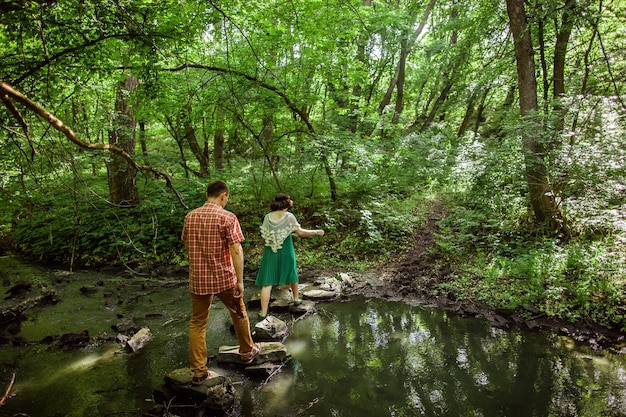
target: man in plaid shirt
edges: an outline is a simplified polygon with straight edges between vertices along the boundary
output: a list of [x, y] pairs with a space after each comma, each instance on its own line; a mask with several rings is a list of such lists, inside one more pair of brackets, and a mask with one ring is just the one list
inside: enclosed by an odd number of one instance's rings
[[260, 344], [254, 344], [251, 335], [249, 321], [243, 299], [244, 288], [243, 281], [244, 258], [241, 243], [244, 238], [236, 215], [224, 209], [228, 201], [229, 195], [228, 185], [222, 181], [215, 181], [207, 186], [207, 202], [202, 206], [188, 213], [185, 218], [182, 236], [189, 259], [189, 281], [192, 305], [189, 334], [191, 369], [193, 373], [192, 384], [200, 385], [208, 377], [207, 360], [206, 329], [213, 297], [217, 296], [229, 310], [239, 344], [239, 352], [244, 363], [251, 363], [260, 351]]

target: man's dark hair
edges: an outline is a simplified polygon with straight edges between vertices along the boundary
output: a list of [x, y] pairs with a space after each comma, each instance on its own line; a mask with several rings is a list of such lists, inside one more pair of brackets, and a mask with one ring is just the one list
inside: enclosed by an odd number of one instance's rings
[[270, 205], [270, 209], [273, 211], [281, 210], [290, 208], [292, 204], [289, 195], [282, 193], [278, 193], [274, 198]]
[[221, 194], [225, 192], [228, 194], [229, 192], [229, 188], [227, 184], [223, 181], [219, 180], [211, 182], [207, 187], [207, 191], [206, 192], [207, 196], [212, 198], [217, 197]]

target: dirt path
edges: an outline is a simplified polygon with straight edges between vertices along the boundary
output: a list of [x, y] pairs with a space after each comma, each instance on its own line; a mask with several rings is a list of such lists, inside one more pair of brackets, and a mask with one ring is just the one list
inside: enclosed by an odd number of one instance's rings
[[435, 234], [438, 230], [436, 222], [448, 215], [442, 203], [435, 203], [425, 224], [414, 233], [413, 244], [393, 260], [377, 269], [358, 276], [355, 284], [349, 292], [366, 296], [404, 302], [410, 305], [419, 305], [436, 308], [463, 316], [484, 318], [495, 326], [505, 328], [517, 326], [525, 330], [544, 330], [553, 331], [581, 342], [588, 343], [593, 349], [610, 349], [626, 353], [626, 338], [624, 334], [591, 323], [571, 323], [550, 318], [539, 312], [525, 311], [524, 317], [532, 314], [532, 318], [523, 318], [518, 311], [498, 310], [469, 301], [458, 301], [450, 294], [434, 295], [439, 284], [448, 280], [451, 270], [441, 257], [431, 250], [435, 242]]

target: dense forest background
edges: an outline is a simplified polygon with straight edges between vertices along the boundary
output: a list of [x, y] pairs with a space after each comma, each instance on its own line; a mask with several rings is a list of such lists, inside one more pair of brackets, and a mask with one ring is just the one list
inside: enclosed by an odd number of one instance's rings
[[434, 207], [443, 207], [436, 242], [429, 249], [449, 272], [445, 281], [428, 287], [429, 295], [484, 303], [496, 308], [520, 309], [574, 321], [585, 320], [626, 331], [625, 248], [626, 183], [625, 168], [626, 1], [620, 0], [405, 0], [272, 1], [70, 0], [61, 2], [40, 0], [0, 2], [0, 133], [1, 198], [0, 229], [3, 241], [30, 258], [63, 263], [70, 268], [121, 265], [134, 271], [187, 263], [179, 237], [185, 212], [203, 203], [206, 184], [213, 179], [225, 179], [231, 187], [229, 209], [238, 215], [245, 231], [246, 268], [257, 268], [262, 247], [257, 228], [273, 194], [283, 190], [295, 200], [293, 211], [305, 227], [326, 229], [326, 237], [297, 241], [299, 265], [364, 270], [401, 255]]

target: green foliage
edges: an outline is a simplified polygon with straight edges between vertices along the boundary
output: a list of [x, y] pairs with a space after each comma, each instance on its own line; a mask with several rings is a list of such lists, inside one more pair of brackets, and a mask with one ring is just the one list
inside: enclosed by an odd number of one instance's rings
[[[566, 173], [558, 165], [550, 166], [553, 176], [568, 174], [574, 184], [584, 180], [589, 187], [567, 187], [567, 192], [560, 196], [563, 206], [570, 207], [568, 220], [572, 227], [572, 235], [565, 240], [539, 233], [531, 215], [519, 172], [523, 168], [511, 142], [506, 137], [497, 148], [475, 143], [465, 146], [458, 156], [450, 178], [453, 196], [449, 201], [449, 216], [438, 223], [437, 253], [454, 268], [450, 280], [439, 285], [437, 291], [441, 294], [453, 294], [456, 299], [476, 300], [496, 308], [516, 309], [522, 312], [537, 309], [550, 316], [572, 321], [589, 321], [610, 327], [625, 328], [626, 302], [624, 288], [626, 249], [622, 222], [609, 207], [622, 206], [626, 200], [617, 187], [611, 169], [621, 170], [614, 158], [622, 158], [624, 146], [616, 142], [597, 141], [592, 134], [590, 139], [580, 141], [575, 147], [587, 150], [586, 156], [578, 153]], [[566, 147], [555, 160], [561, 160], [566, 153], [571, 159], [572, 151]], [[600, 175], [604, 181], [593, 181], [589, 176]]]
[[[441, 285], [442, 290], [454, 292], [459, 298], [476, 300], [496, 308], [505, 308], [522, 311], [533, 306], [549, 316], [576, 322], [593, 322], [609, 327], [623, 328], [626, 311], [623, 292], [624, 282], [622, 277], [626, 268], [623, 245], [610, 238], [594, 243], [583, 240], [555, 246], [551, 241], [529, 241], [514, 253], [473, 256], [471, 264], [466, 261], [457, 272], [462, 278]], [[611, 247], [616, 251], [611, 254], [604, 253], [606, 249]], [[508, 247], [504, 252], [510, 252]]]
[[34, 258], [67, 264], [73, 262], [78, 265], [92, 266], [115, 265], [184, 264], [184, 255], [180, 235], [185, 210], [173, 200], [171, 194], [158, 189], [150, 189], [143, 198], [144, 202], [138, 207], [123, 209], [113, 207], [107, 204], [105, 199], [94, 201], [77, 195], [57, 190], [54, 200], [31, 200], [30, 208], [21, 212], [14, 222], [11, 238], [22, 252]]

